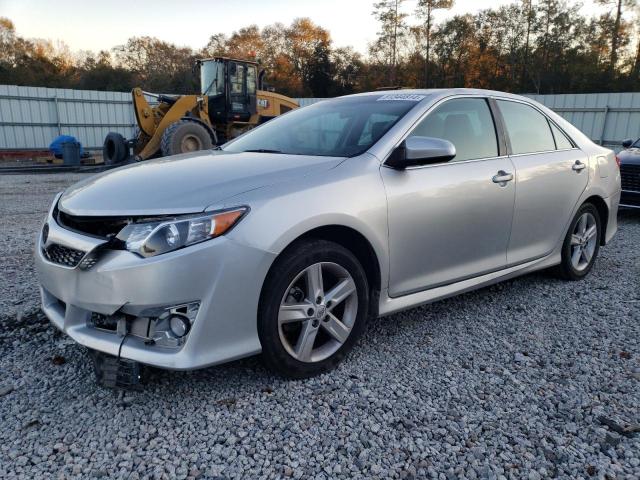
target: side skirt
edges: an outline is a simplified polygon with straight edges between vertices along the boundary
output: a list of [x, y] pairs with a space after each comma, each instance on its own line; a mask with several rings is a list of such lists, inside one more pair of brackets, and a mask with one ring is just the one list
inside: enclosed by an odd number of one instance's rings
[[561, 258], [561, 253], [555, 251], [552, 255], [514, 266], [498, 271], [458, 282], [414, 293], [400, 297], [390, 298], [387, 289], [380, 293], [380, 299], [379, 316], [384, 316], [456, 295], [477, 289], [528, 273], [560, 264]]

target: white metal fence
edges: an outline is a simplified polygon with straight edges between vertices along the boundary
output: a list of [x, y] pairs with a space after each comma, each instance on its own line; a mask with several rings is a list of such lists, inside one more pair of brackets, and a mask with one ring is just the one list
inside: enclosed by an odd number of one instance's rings
[[[46, 150], [51, 141], [60, 134], [74, 135], [88, 150], [101, 148], [104, 138], [109, 131], [116, 131], [130, 138], [134, 135], [135, 122], [130, 93], [74, 90], [0, 85], [0, 150]], [[544, 104], [562, 115], [597, 143], [618, 148], [624, 138], [640, 138], [640, 93], [612, 93], [600, 94], [529, 95], [534, 99]], [[323, 100], [306, 98], [297, 99], [302, 107]]]
[[597, 143], [614, 148], [621, 148], [621, 143], [624, 139], [631, 138], [636, 139], [640, 137], [640, 93], [607, 93], [585, 94], [547, 95], [526, 95], [558, 113]]
[[35, 87], [24, 87], [0, 85], [0, 150], [32, 150], [47, 149], [52, 140], [61, 133], [75, 136], [87, 148], [101, 148], [104, 138], [109, 131], [117, 131], [128, 137], [133, 134], [135, 121], [130, 93], [89, 91]]

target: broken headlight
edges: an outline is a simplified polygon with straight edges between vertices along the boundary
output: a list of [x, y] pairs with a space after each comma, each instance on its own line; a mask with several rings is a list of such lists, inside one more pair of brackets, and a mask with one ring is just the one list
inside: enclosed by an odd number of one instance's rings
[[118, 233], [117, 238], [125, 244], [127, 250], [134, 252], [144, 257], [154, 256], [176, 250], [180, 248], [198, 243], [222, 235], [231, 229], [248, 211], [247, 206], [235, 209], [208, 213], [203, 215], [186, 217], [179, 217], [169, 220], [141, 221], [129, 224]]

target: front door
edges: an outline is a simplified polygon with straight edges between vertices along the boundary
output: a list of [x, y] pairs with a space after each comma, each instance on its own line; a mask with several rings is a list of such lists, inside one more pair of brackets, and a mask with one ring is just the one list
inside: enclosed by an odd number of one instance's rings
[[477, 97], [466, 97], [448, 100], [440, 104], [417, 125], [410, 135], [441, 138], [451, 141], [457, 149], [456, 157], [449, 162], [413, 168], [401, 171], [382, 166], [381, 172], [388, 200], [390, 266], [389, 295], [395, 297], [451, 283], [504, 268], [512, 220], [515, 195], [512, 163], [508, 157], [500, 156], [497, 132], [487, 99]]
[[228, 66], [229, 72], [229, 119], [234, 121], [248, 122], [252, 114], [256, 113], [257, 89], [256, 66], [254, 65], [231, 61]]

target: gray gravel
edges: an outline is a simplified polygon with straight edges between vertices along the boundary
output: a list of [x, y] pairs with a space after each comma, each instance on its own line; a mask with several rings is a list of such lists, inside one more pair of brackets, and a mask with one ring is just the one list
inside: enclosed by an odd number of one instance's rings
[[0, 316], [0, 477], [45, 478], [275, 478], [526, 478], [640, 478], [640, 435], [623, 429], [640, 421], [640, 214], [621, 213], [619, 234], [602, 252], [591, 277], [580, 283], [564, 283], [541, 272], [374, 322], [345, 363], [332, 373], [304, 381], [285, 381], [269, 374], [255, 358], [190, 373], [154, 372], [142, 392], [113, 392], [96, 387], [85, 351], [55, 331], [37, 311], [36, 281], [30, 259], [32, 240], [54, 193], [79, 177], [66, 175], [0, 177], [1, 253]]

